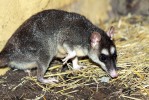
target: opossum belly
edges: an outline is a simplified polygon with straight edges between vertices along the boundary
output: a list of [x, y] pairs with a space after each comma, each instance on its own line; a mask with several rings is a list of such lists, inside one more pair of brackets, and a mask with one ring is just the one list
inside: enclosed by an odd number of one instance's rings
[[61, 58], [62, 58], [66, 57], [67, 53], [63, 46], [58, 45], [57, 50], [56, 57]]
[[35, 62], [21, 62], [15, 61], [11, 61], [8, 66], [10, 66], [12, 68], [20, 69], [25, 70], [35, 68], [37, 67], [37, 63]]

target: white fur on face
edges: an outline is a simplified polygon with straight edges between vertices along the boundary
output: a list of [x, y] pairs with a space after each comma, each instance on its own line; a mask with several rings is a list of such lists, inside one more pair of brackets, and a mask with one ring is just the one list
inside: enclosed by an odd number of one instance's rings
[[96, 55], [93, 55], [89, 57], [93, 60], [92, 61], [100, 65], [102, 68], [103, 69], [107, 72], [107, 69], [105, 64], [99, 60], [99, 59]]
[[116, 48], [112, 46], [110, 49], [110, 53], [113, 54], [114, 54], [116, 49], [114, 49]]
[[102, 68], [104, 70], [107, 72], [107, 69], [105, 64], [99, 60], [97, 62]]
[[109, 54], [108, 50], [104, 48], [104, 49], [101, 50], [101, 54], [108, 55], [109, 55]]

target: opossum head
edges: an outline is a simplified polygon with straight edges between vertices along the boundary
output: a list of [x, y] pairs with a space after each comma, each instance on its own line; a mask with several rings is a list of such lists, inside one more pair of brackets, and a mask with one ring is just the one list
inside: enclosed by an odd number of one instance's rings
[[97, 32], [92, 32], [90, 38], [90, 47], [89, 58], [91, 58], [91, 60], [101, 66], [103, 70], [105, 70], [112, 78], [116, 78], [118, 75], [116, 71], [116, 67], [117, 55], [116, 47], [112, 39], [114, 33], [114, 29], [115, 28], [111, 27], [108, 32], [101, 33]]

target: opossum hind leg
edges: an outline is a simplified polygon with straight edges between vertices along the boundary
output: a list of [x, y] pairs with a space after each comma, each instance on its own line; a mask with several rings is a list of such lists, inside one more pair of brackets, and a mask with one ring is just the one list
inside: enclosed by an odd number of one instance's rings
[[44, 56], [38, 61], [37, 72], [37, 77], [38, 81], [42, 82], [43, 83], [54, 83], [59, 81], [54, 78], [50, 78], [52, 77], [48, 78], [44, 78], [44, 76], [49, 66], [49, 65], [53, 58], [53, 56], [46, 56], [48, 57]]
[[46, 64], [39, 63], [37, 69], [37, 77], [38, 81], [39, 81], [43, 83], [54, 83], [59, 81], [54, 78], [50, 78], [52, 77], [48, 78], [44, 78], [44, 76], [46, 72], [46, 71], [49, 66], [50, 65]]

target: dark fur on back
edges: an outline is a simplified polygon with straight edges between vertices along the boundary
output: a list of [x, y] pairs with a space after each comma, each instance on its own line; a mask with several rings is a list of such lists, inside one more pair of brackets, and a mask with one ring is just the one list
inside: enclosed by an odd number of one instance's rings
[[53, 58], [56, 57], [58, 50], [57, 51], [58, 45], [62, 45], [65, 43], [71, 48], [72, 46], [72, 48], [79, 45], [80, 46], [84, 49], [84, 48], [88, 50], [89, 51], [91, 51], [90, 40], [91, 33], [96, 32], [97, 32], [101, 35], [101, 39], [99, 49], [97, 54], [99, 54], [101, 48], [105, 47], [106, 49], [111, 48], [108, 46], [114, 45], [114, 44], [107, 35], [104, 31], [94, 25], [87, 19], [83, 16], [78, 14], [59, 10], [47, 10], [40, 12], [32, 16], [27, 20], [19, 27], [8, 41], [4, 48], [3, 49], [0, 54], [0, 66], [4, 66], [7, 65], [11, 67], [13, 67], [24, 70], [29, 69], [36, 67], [37, 67], [37, 75], [38, 79], [42, 82], [47, 82], [47, 80], [43, 80], [43, 76]]
[[[69, 13], [64, 11], [58, 10], [46, 10], [42, 12], [40, 12], [34, 15], [29, 19], [22, 24], [16, 31], [11, 38], [10, 38], [5, 47], [2, 51], [3, 56], [7, 56], [9, 59], [9, 60], [13, 59], [17, 56], [20, 55], [22, 59], [23, 56], [30, 56], [30, 55], [34, 56], [38, 56], [40, 55], [40, 51], [44, 51], [47, 53], [51, 47], [52, 44], [54, 47], [55, 42], [63, 43], [65, 41], [69, 40], [74, 45], [80, 44], [83, 46], [90, 45], [88, 44], [90, 40], [89, 38], [91, 33], [95, 31], [99, 32], [100, 33], [102, 37], [106, 38], [108, 39], [103, 39], [101, 44], [109, 46], [108, 45], [107, 43], [111, 43], [109, 37], [105, 34], [106, 33], [95, 26], [88, 20], [85, 17], [75, 13]], [[37, 58], [32, 58], [32, 57], [30, 58], [35, 59]], [[47, 51], [45, 50], [43, 49], [47, 49]], [[73, 38], [73, 42], [72, 40]]]

